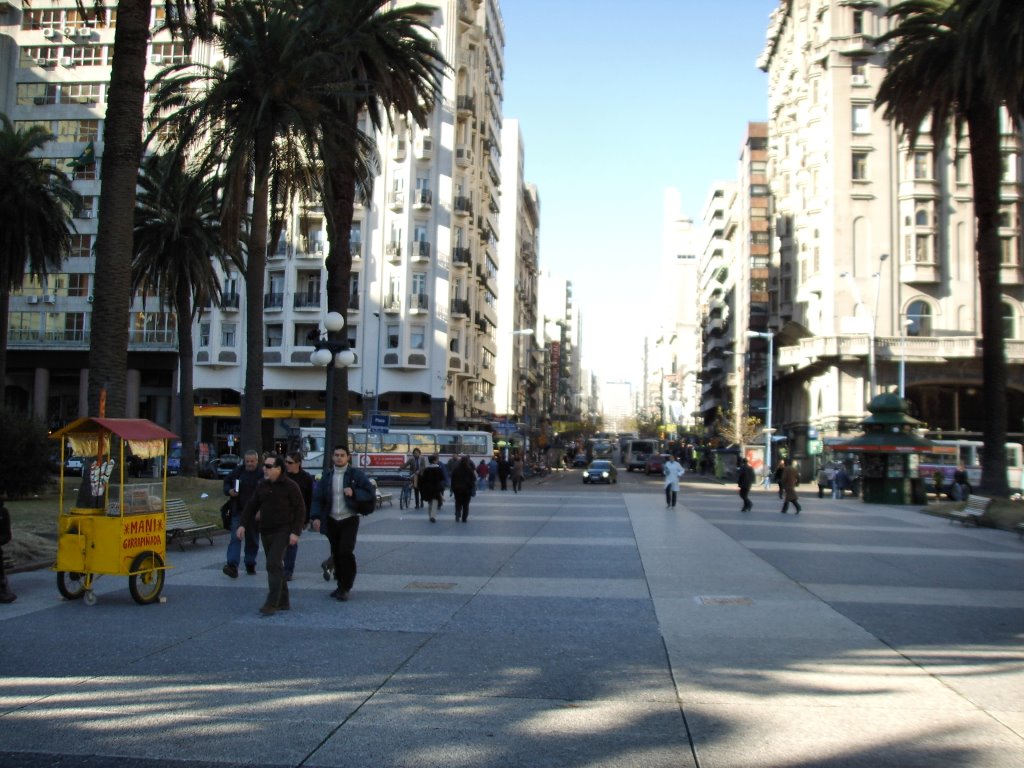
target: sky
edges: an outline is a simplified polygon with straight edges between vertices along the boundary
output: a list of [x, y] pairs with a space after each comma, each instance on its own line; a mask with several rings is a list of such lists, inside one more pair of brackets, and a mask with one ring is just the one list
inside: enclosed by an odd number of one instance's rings
[[654, 334], [659, 322], [655, 301], [661, 256], [663, 193], [669, 186], [680, 189], [684, 214], [698, 221], [710, 187], [715, 181], [736, 178], [739, 153], [748, 122], [767, 119], [767, 76], [754, 64], [764, 47], [769, 15], [777, 0], [501, 0], [505, 32], [505, 73], [504, 116], [519, 119], [525, 148], [524, 180], [537, 184], [541, 208], [538, 256], [540, 268], [572, 280], [575, 301], [583, 315], [583, 362], [602, 380], [641, 383], [644, 336]]

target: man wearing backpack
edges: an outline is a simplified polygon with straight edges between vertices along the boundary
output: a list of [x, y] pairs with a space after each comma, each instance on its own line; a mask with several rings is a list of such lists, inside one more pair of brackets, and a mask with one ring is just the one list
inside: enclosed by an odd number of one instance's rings
[[362, 471], [350, 465], [350, 455], [347, 446], [339, 444], [334, 447], [332, 454], [333, 467], [325, 472], [314, 488], [311, 516], [313, 530], [324, 534], [329, 538], [337, 586], [330, 596], [340, 601], [347, 601], [356, 576], [356, 560], [354, 554], [360, 517], [373, 511], [376, 503], [376, 490]]

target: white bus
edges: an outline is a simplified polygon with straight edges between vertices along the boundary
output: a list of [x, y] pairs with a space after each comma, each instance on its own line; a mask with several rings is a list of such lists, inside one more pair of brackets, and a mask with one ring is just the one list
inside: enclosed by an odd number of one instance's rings
[[[962, 462], [972, 487], [980, 484], [982, 474], [983, 442], [974, 440], [931, 440], [935, 450], [921, 454], [918, 471], [929, 491], [933, 491], [935, 473], [939, 472], [943, 477], [943, 488], [948, 488], [952, 484], [953, 474]], [[1018, 443], [1006, 443], [1007, 480], [1010, 491], [1020, 491], [1024, 486], [1024, 463], [1022, 446]]]
[[[493, 442], [491, 433], [450, 430], [440, 430], [412, 427], [393, 427], [385, 434], [368, 433], [364, 428], [348, 428], [348, 439], [354, 465], [366, 471], [367, 475], [381, 481], [398, 481], [403, 479], [402, 468], [415, 448], [419, 448], [424, 458], [436, 453], [443, 464], [452, 456], [468, 455], [476, 466], [482, 458], [488, 461], [493, 457]], [[296, 449], [302, 452], [304, 469], [316, 475], [323, 466], [325, 444], [325, 429], [321, 427], [299, 427], [296, 437]]]
[[623, 463], [630, 472], [636, 469], [645, 471], [647, 459], [653, 454], [655, 455], [659, 453], [659, 445], [657, 440], [651, 439], [633, 439], [626, 444], [625, 451], [623, 455]]

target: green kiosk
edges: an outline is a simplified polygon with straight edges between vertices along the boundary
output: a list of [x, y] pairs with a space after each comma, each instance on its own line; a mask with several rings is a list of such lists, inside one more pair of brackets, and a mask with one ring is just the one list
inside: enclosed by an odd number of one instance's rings
[[923, 423], [907, 414], [909, 403], [893, 392], [874, 396], [868, 406], [871, 415], [862, 424], [865, 434], [834, 448], [861, 453], [862, 495], [864, 503], [893, 504], [927, 504], [927, 497], [924, 478], [919, 476], [919, 455], [932, 449], [931, 441], [920, 436], [915, 432], [922, 427]]

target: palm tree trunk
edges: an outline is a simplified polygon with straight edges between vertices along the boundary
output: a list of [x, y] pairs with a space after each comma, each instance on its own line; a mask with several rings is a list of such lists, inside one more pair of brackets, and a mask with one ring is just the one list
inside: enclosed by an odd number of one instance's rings
[[1002, 172], [998, 110], [984, 106], [966, 110], [966, 120], [969, 134], [976, 227], [976, 243], [980, 291], [982, 344], [982, 379], [985, 401], [985, 419], [983, 427], [984, 456], [981, 483], [988, 494], [1005, 498], [1008, 494], [1007, 471], [1005, 445], [1007, 437], [1007, 370], [1005, 354], [1001, 288], [1000, 284], [1001, 252], [998, 233], [1000, 188]]
[[263, 360], [265, 267], [266, 263], [271, 159], [273, 136], [262, 132], [256, 136], [254, 152], [254, 179], [253, 204], [247, 248], [246, 287], [246, 333], [245, 390], [242, 397], [241, 424], [241, 440], [242, 452], [249, 449], [262, 450]]
[[90, 413], [98, 414], [101, 388], [106, 390], [106, 416], [124, 417], [126, 406], [126, 383], [132, 242], [136, 184], [142, 151], [143, 111], [147, 46], [149, 37], [150, 0], [120, 0], [117, 5], [118, 15], [114, 48], [116, 55], [112, 64], [104, 126], [101, 174], [103, 181], [100, 198], [90, 336], [88, 400]]
[[188, 284], [182, 281], [178, 285], [175, 298], [175, 309], [178, 321], [179, 385], [179, 406], [180, 420], [179, 435], [182, 442], [179, 475], [195, 477], [196, 471], [195, 461], [196, 425], [194, 410], [193, 364], [192, 313], [191, 297]]
[[0, 386], [0, 409], [6, 406], [6, 356], [8, 340], [9, 326], [9, 305], [10, 295], [6, 290], [0, 293], [0, 342]]
[[[345, 167], [344, 163], [339, 163], [327, 169], [330, 194], [325, 206], [328, 239], [330, 244], [329, 254], [325, 260], [327, 305], [328, 311], [337, 311], [346, 319], [350, 298], [352, 259], [349, 243], [355, 196], [355, 178], [350, 168]], [[326, 446], [332, 446], [341, 443], [348, 444], [347, 433], [349, 418], [350, 395], [347, 369], [337, 369], [335, 373], [334, 402], [325, 404], [331, 411], [332, 435], [327, 436]], [[362, 369], [366, 370], [365, 355], [360, 361]]]

